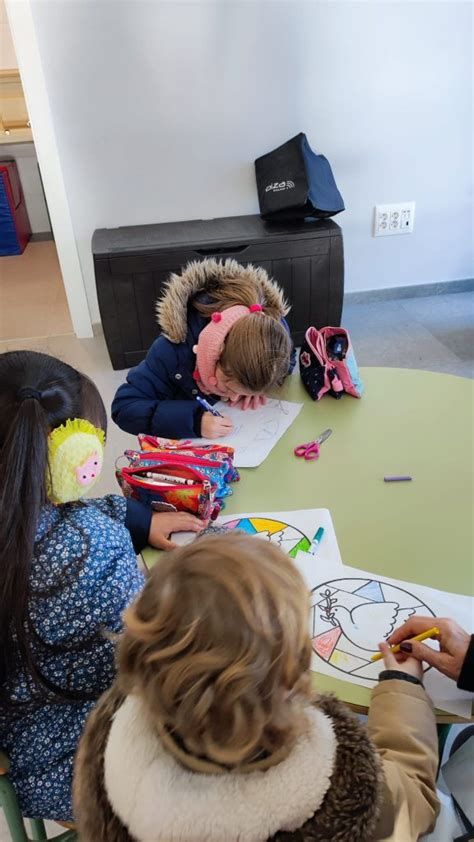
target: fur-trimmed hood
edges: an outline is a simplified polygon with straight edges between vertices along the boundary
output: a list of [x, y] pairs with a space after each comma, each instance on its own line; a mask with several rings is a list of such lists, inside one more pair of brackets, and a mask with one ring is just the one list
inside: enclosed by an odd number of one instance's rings
[[370, 842], [374, 836], [383, 785], [383, 775], [378, 758], [364, 728], [348, 710], [333, 697], [323, 696], [306, 709], [308, 728], [285, 759], [265, 770], [242, 773], [206, 774], [185, 768], [163, 746], [159, 738], [148, 725], [147, 716], [138, 697], [129, 696], [121, 702], [106, 700], [97, 707], [87, 724], [76, 768], [75, 789], [81, 838], [86, 842], [269, 842]]
[[227, 280], [242, 277], [249, 279], [256, 285], [256, 302], [272, 308], [276, 318], [282, 318], [288, 314], [290, 308], [280, 288], [275, 282], [270, 280], [264, 269], [250, 265], [244, 266], [232, 259], [219, 261], [209, 258], [189, 263], [181, 275], [172, 274], [166, 285], [166, 289], [156, 306], [158, 323], [164, 335], [173, 343], [185, 342], [188, 329], [188, 305], [191, 299], [200, 293], [211, 296], [216, 289], [224, 287]]

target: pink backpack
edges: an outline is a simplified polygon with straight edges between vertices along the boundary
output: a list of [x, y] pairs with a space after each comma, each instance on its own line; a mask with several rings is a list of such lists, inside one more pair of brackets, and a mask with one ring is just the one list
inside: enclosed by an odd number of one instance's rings
[[301, 378], [306, 389], [313, 400], [318, 400], [327, 393], [338, 400], [345, 393], [360, 399], [363, 392], [363, 388], [348, 332], [342, 327], [328, 327], [319, 329], [310, 326], [306, 332], [299, 356]]

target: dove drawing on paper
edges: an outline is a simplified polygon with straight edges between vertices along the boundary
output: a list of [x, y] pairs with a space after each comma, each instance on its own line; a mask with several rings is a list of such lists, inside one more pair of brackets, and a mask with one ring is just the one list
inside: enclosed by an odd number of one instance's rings
[[[334, 689], [327, 679], [356, 685], [369, 691], [378, 683], [380, 673], [385, 669], [384, 660], [372, 661], [371, 657], [378, 649], [378, 645], [409, 618], [419, 616], [434, 618], [451, 615], [462, 621], [466, 629], [473, 630], [473, 598], [441, 591], [413, 582], [407, 582], [343, 564], [326, 563], [316, 556], [312, 558], [314, 569], [306, 573], [310, 586], [310, 603], [309, 628], [313, 651], [311, 665], [322, 690]], [[472, 695], [457, 688], [456, 683], [424, 663], [424, 684], [436, 707], [454, 715], [467, 718], [471, 717]], [[358, 705], [369, 705], [369, 696], [355, 695], [337, 684], [337, 694]], [[438, 645], [436, 641], [427, 641], [435, 650]]]
[[336, 602], [332, 607], [330, 622], [334, 625], [339, 625], [346, 638], [359, 648], [372, 652], [377, 651], [377, 643], [387, 638], [397, 626], [402, 625], [414, 612], [415, 608], [401, 609], [397, 602], [386, 602], [364, 603], [350, 610]]
[[385, 640], [395, 629], [415, 614], [432, 614], [432, 610], [411, 592], [376, 578], [341, 578], [324, 582], [312, 590], [310, 625], [314, 655], [338, 671], [360, 677], [366, 681], [376, 681], [381, 667], [371, 662], [371, 655], [378, 650], [379, 642]]

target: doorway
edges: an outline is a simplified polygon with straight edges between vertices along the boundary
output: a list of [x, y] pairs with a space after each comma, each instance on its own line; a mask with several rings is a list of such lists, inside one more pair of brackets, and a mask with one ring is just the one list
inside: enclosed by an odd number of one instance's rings
[[[0, 162], [5, 213], [0, 228], [0, 343], [16, 340], [43, 338], [53, 335], [73, 334], [73, 329], [39, 167], [15, 51], [3, 0], [0, 0]], [[15, 237], [17, 207], [23, 205], [21, 220], [22, 232], [21, 241]]]
[[[47, 231], [42, 225], [28, 242], [29, 259], [38, 258], [34, 265], [17, 259], [13, 265], [20, 268], [22, 261], [26, 270], [19, 269], [22, 278], [27, 270], [30, 281], [34, 272], [40, 278], [47, 274], [51, 281], [47, 295], [36, 295], [41, 290], [39, 283], [27, 292], [36, 296], [37, 312], [33, 303], [19, 293], [16, 278], [10, 282], [8, 295], [4, 293], [0, 306], [3, 312], [6, 306], [22, 297], [22, 310], [26, 307], [33, 313], [28, 330], [38, 336], [39, 329], [58, 336], [60, 331], [73, 331], [77, 338], [93, 337], [93, 333], [83, 276], [53, 124], [46, 81], [36, 33], [31, 0], [0, 0], [0, 53], [2, 57], [0, 68], [14, 71], [22, 93], [23, 110], [10, 115], [10, 125], [0, 127], [0, 156], [8, 145], [14, 146], [14, 157], [24, 172], [29, 165], [31, 174], [34, 168], [36, 184], [35, 197], [29, 196], [29, 208], [35, 207], [37, 213], [40, 202], [48, 218]], [[0, 256], [0, 275], [11, 272], [12, 262]], [[6, 329], [10, 331], [10, 318], [4, 318]], [[5, 97], [2, 103], [8, 102], [10, 110], [14, 103]], [[45, 317], [40, 319], [41, 310]]]

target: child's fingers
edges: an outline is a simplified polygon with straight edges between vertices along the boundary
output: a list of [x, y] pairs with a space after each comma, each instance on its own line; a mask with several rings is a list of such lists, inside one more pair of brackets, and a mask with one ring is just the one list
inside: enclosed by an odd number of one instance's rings
[[234, 425], [230, 419], [224, 416], [220, 421], [219, 427], [226, 432], [223, 434], [225, 434], [233, 430]]
[[410, 656], [409, 654], [406, 654], [402, 651], [398, 651], [400, 652], [395, 653], [395, 657], [398, 663], [400, 664], [405, 662]]
[[396, 656], [392, 652], [388, 644], [385, 641], [379, 644], [379, 649], [383, 656], [384, 663], [386, 670], [394, 670], [403, 672], [418, 678], [421, 680], [422, 676], [422, 668], [420, 663], [415, 659], [408, 657], [408, 659], [403, 662], [398, 660]]
[[193, 515], [186, 513], [178, 513], [176, 520], [177, 522], [173, 526], [173, 531], [189, 531], [200, 532], [204, 527], [203, 521]]
[[384, 664], [387, 669], [397, 669], [398, 663], [394, 655], [391, 651], [390, 648], [386, 642], [380, 642], [379, 645], [379, 649], [383, 656]]
[[166, 550], [170, 550], [176, 548], [176, 544], [172, 541], [163, 535], [158, 538], [155, 544], [156, 549]]
[[251, 396], [239, 396], [231, 402], [232, 407], [241, 409], [242, 411], [246, 411], [250, 406], [252, 398]]
[[205, 412], [202, 417], [201, 426], [201, 435], [206, 438], [222, 437], [231, 433], [234, 429], [232, 421], [227, 416], [215, 416], [208, 412]]

